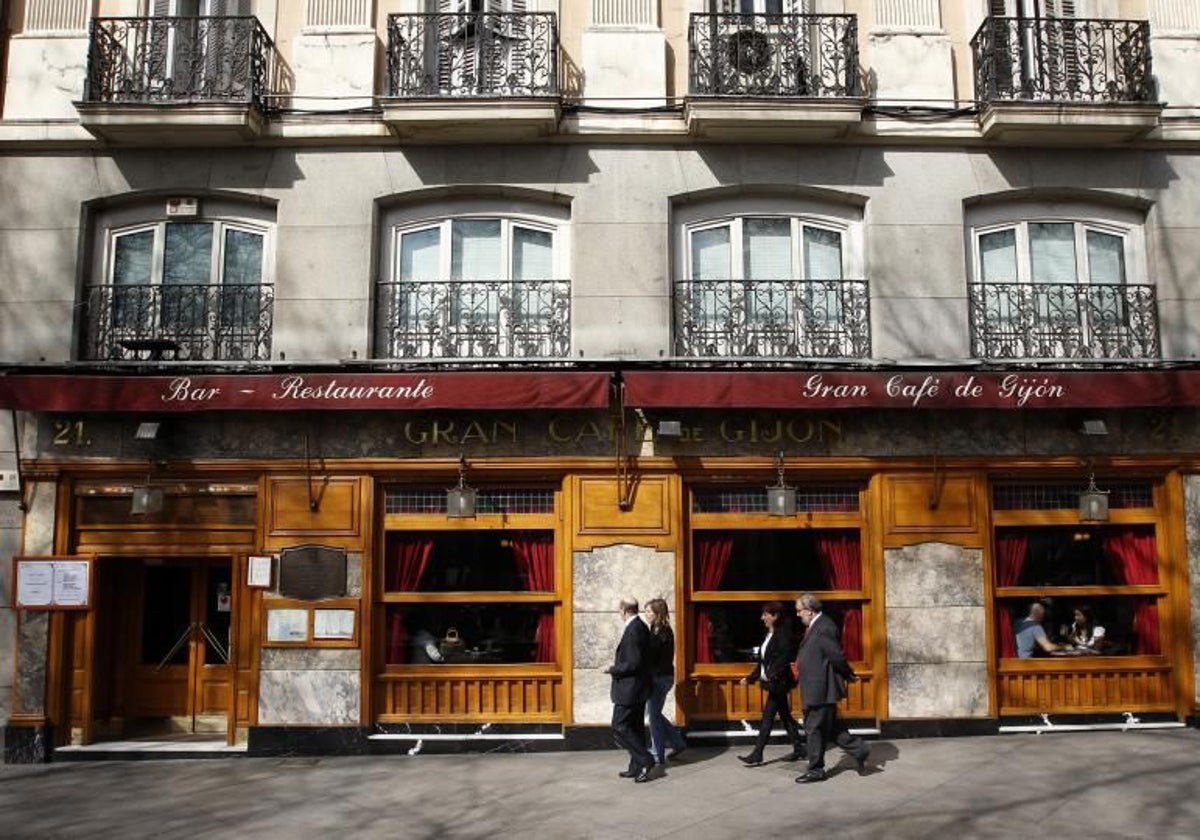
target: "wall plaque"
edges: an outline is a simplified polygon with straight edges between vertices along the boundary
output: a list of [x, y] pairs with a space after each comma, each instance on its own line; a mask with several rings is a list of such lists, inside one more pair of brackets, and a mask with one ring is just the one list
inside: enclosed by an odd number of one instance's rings
[[347, 588], [347, 551], [341, 548], [313, 545], [302, 545], [281, 550], [279, 557], [279, 595], [299, 600], [316, 600], [345, 597]]

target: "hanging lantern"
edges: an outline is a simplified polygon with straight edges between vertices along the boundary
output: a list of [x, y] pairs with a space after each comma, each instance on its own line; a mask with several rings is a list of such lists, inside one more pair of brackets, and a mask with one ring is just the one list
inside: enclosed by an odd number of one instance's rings
[[778, 478], [777, 484], [766, 488], [767, 492], [768, 514], [774, 516], [793, 516], [796, 512], [797, 507], [796, 488], [787, 486], [785, 482], [783, 453], [781, 450], [777, 455], [776, 466]]

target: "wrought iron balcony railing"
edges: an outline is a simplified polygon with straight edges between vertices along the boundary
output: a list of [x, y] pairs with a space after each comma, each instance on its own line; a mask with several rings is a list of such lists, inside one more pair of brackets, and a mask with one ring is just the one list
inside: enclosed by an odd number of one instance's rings
[[503, 97], [507, 98], [554, 97], [559, 93], [559, 40], [555, 13], [522, 13], [466, 12], [427, 14], [393, 14], [388, 16], [388, 96], [403, 98]]
[[91, 285], [85, 292], [85, 317], [82, 356], [89, 360], [136, 360], [142, 357], [136, 346], [152, 341], [170, 349], [170, 359], [195, 361], [265, 361], [271, 358], [274, 289], [270, 284], [214, 284], [196, 285]]
[[676, 355], [687, 357], [756, 358], [869, 358], [871, 350], [869, 292], [866, 280], [795, 281], [687, 280], [675, 283], [674, 310]]
[[1064, 284], [989, 283], [970, 285], [970, 313], [973, 357], [990, 359], [1157, 359], [1161, 354], [1155, 287], [1148, 285], [1118, 284]]
[[1149, 24], [1144, 21], [1080, 19], [1032, 19], [992, 17], [986, 19], [972, 40], [977, 98], [981, 101], [1024, 100], [1091, 103], [1150, 102], [1154, 99]]
[[84, 94], [85, 102], [122, 104], [245, 103], [263, 107], [278, 68], [274, 44], [256, 17], [143, 17], [135, 18], [94, 18], [91, 23], [87, 76]]
[[750, 96], [827, 98], [860, 96], [857, 17], [853, 15], [805, 15], [700, 13], [691, 15], [689, 31], [690, 91], [695, 96]]
[[569, 355], [571, 339], [570, 320], [571, 301], [569, 280], [518, 280], [514, 281], [440, 281], [379, 283], [378, 289], [375, 352], [376, 358], [465, 359], [563, 358]]

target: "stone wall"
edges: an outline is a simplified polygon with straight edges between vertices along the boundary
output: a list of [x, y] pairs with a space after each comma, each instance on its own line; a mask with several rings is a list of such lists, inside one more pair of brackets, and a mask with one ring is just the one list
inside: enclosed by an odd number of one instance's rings
[[1194, 676], [1194, 697], [1200, 704], [1200, 475], [1185, 476], [1185, 518], [1191, 622], [1191, 636]]
[[[622, 544], [573, 554], [573, 699], [574, 721], [578, 724], [606, 724], [611, 721], [610, 678], [603, 670], [613, 663], [614, 652], [624, 626], [617, 611], [621, 597], [636, 597], [642, 605], [651, 598], [662, 597], [671, 605], [675, 605], [675, 554], [632, 545]], [[673, 708], [669, 697], [666, 709]]]
[[983, 568], [983, 551], [942, 543], [923, 543], [885, 551], [886, 611], [888, 663], [888, 712], [891, 719], [954, 718], [980, 718], [988, 715], [988, 685]]

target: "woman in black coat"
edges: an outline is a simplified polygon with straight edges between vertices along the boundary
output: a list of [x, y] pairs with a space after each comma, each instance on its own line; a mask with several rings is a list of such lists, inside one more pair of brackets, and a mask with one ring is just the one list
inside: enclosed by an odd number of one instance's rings
[[780, 718], [793, 745], [793, 751], [783, 760], [796, 761], [804, 752], [799, 727], [791, 712], [790, 693], [797, 683], [791, 669], [794, 650], [790, 628], [782, 603], [775, 601], [763, 605], [761, 619], [768, 633], [758, 650], [756, 666], [751, 673], [739, 682], [744, 685], [758, 682], [767, 695], [763, 709], [763, 714], [754, 748], [750, 753], [738, 758], [749, 766], [757, 766], [763, 764], [763, 750], [771, 734], [776, 716]]

